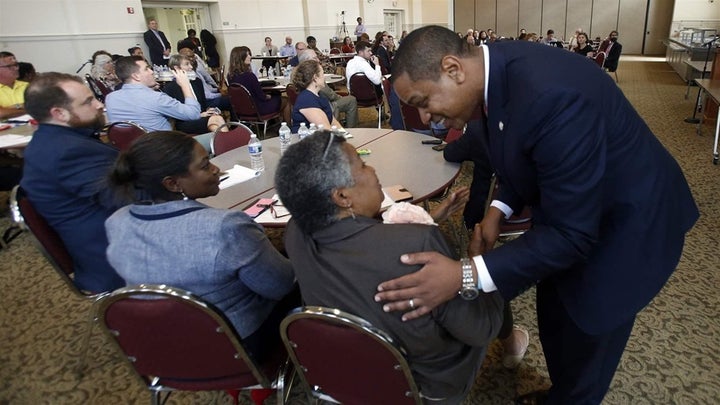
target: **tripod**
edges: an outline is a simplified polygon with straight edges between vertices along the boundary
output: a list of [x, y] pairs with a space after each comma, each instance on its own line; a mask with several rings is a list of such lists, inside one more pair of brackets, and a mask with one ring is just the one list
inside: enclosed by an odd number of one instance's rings
[[[707, 51], [704, 65], [703, 70], [701, 73], [701, 79], [705, 79], [705, 74], [709, 60], [712, 47], [712, 44], [717, 41], [720, 37], [716, 35], [713, 39], [703, 44], [703, 47], [706, 46], [708, 47]], [[702, 92], [702, 88], [699, 88], [693, 113], [692, 117], [689, 117], [684, 120], [685, 122], [693, 124], [697, 124], [701, 121], [696, 116]]]
[[343, 39], [343, 42], [346, 36], [349, 36], [346, 26], [345, 17], [345, 13], [343, 10], [341, 13], [341, 28], [339, 33], [339, 37]]

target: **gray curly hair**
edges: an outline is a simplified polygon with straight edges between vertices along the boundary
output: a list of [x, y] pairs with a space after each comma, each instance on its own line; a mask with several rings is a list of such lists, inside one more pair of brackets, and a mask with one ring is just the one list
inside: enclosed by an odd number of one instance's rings
[[318, 131], [295, 144], [291, 145], [283, 155], [276, 170], [275, 179], [276, 189], [281, 200], [291, 214], [294, 220], [303, 232], [310, 234], [326, 227], [337, 221], [338, 208], [332, 199], [332, 191], [338, 188], [354, 186], [354, 180], [351, 173], [350, 164], [342, 146], [347, 141], [341, 136], [332, 135], [330, 131]]

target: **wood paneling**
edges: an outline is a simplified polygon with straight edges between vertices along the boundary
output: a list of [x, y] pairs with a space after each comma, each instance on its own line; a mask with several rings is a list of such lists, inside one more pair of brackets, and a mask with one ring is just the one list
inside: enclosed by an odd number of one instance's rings
[[566, 0], [555, 0], [553, 1], [542, 1], [542, 35], [544, 36], [549, 29], [555, 30], [555, 37], [559, 39], [565, 39], [563, 34], [565, 30], [566, 20], [566, 9], [567, 5]]
[[647, 7], [647, 0], [622, 0], [620, 4], [619, 11], [618, 25], [617, 29], [619, 33], [619, 41], [623, 46], [623, 53], [630, 54], [638, 54], [642, 53], [642, 46], [644, 35], [645, 19]]
[[467, 29], [475, 26], [475, 0], [455, 0], [454, 13], [454, 23], [455, 31], [464, 33]]
[[515, 37], [519, 34], [518, 19], [518, 14], [519, 0], [503, 0], [497, 2], [497, 23], [496, 30], [500, 35], [508, 37]]
[[[610, 31], [617, 29], [619, 5], [620, 0], [593, 0], [592, 21], [590, 29], [590, 33], [593, 38], [595, 37], [606, 38]], [[644, 26], [644, 18], [637, 23]]]
[[542, 2], [539, 0], [519, 0], [519, 11], [518, 15], [519, 25], [519, 29], [525, 28], [529, 34], [530, 33], [534, 32], [541, 36], [543, 35], [541, 23], [542, 9]]
[[567, 0], [567, 17], [566, 30], [564, 34], [564, 38], [571, 38], [577, 28], [581, 28], [585, 32], [589, 32], [590, 28], [591, 14], [593, 0]]
[[475, 19], [475, 24], [474, 26], [478, 31], [490, 29], [497, 31], [496, 24], [497, 26], [497, 4], [496, 0], [476, 0]]

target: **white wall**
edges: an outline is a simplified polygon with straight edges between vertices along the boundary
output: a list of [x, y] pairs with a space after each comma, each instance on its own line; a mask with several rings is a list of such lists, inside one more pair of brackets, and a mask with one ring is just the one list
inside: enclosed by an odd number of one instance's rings
[[[19, 60], [33, 63], [38, 71], [56, 71], [74, 73], [96, 50], [104, 49], [110, 52], [125, 55], [128, 48], [140, 44], [145, 49], [142, 34], [147, 28], [142, 7], [174, 6], [193, 1], [175, 0], [166, 3], [161, 0], [151, 0], [144, 2], [140, 0], [0, 0], [0, 50], [12, 51]], [[307, 35], [316, 36], [320, 49], [329, 48], [329, 39], [340, 34], [341, 11], [345, 11], [345, 21], [348, 32], [352, 35], [357, 17], [362, 16], [369, 34], [373, 38], [375, 32], [383, 30], [383, 9], [404, 10], [403, 28], [409, 30], [428, 24], [448, 25], [452, 0], [377, 0], [372, 3], [361, 0], [197, 0], [194, 2], [209, 7], [212, 27], [208, 27], [218, 39], [218, 50], [224, 63], [233, 46], [245, 45], [256, 51], [261, 47], [265, 36], [271, 36], [276, 45], [281, 46], [286, 35], [291, 35], [294, 41], [304, 40]], [[163, 16], [158, 15], [161, 30], [174, 39], [171, 23]], [[128, 14], [127, 7], [133, 7], [135, 14]], [[81, 73], [89, 71], [88, 65]], [[176, 39], [171, 40], [174, 49]]]

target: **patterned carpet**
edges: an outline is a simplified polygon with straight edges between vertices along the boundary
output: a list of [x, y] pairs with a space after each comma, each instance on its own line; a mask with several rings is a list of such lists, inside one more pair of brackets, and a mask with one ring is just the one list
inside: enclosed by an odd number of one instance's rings
[[[684, 169], [702, 213], [701, 219], [688, 235], [684, 253], [678, 268], [661, 294], [639, 315], [626, 351], [604, 404], [711, 404], [720, 402], [720, 353], [720, 297], [718, 293], [720, 261], [717, 250], [720, 246], [715, 222], [720, 216], [720, 166], [711, 165], [712, 127], [705, 126], [703, 136], [696, 136], [695, 127], [682, 122], [692, 111], [694, 99], [684, 100], [685, 85], [665, 62], [622, 61], [619, 69], [620, 87]], [[22, 235], [7, 248], [0, 250], [1, 310], [0, 327], [0, 404], [104, 404], [147, 403], [150, 395], [134, 376], [129, 368], [98, 331], [93, 334], [90, 352], [91, 365], [80, 380], [73, 373], [89, 307], [87, 303], [73, 297], [30, 242], [27, 235]], [[548, 386], [549, 380], [537, 334], [534, 310], [534, 290], [530, 290], [513, 302], [517, 323], [530, 328], [531, 344], [526, 361], [515, 371], [504, 370], [500, 364], [500, 346], [493, 343], [475, 386], [464, 404], [509, 404], [516, 395]], [[221, 392], [177, 393], [170, 397], [169, 404], [231, 404], [230, 398]], [[370, 110], [361, 110], [361, 126], [372, 127], [375, 116]], [[467, 185], [470, 169], [467, 165], [457, 183]], [[4, 211], [0, 229], [4, 229], [11, 224]], [[291, 403], [303, 403], [303, 396], [294, 395]], [[242, 403], [250, 403], [248, 396], [243, 395]], [[279, 238], [278, 232], [272, 232], [273, 240]]]

